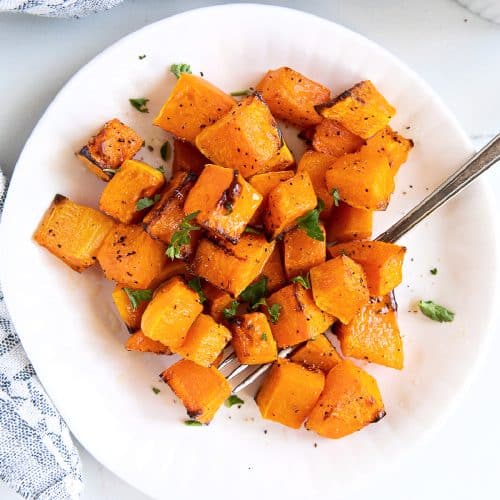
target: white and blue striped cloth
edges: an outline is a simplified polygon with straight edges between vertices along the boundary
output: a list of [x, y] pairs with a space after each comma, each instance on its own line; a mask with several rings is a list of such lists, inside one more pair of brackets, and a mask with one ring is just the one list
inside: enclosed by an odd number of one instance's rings
[[122, 2], [122, 0], [0, 0], [0, 12], [4, 11], [21, 12], [36, 15], [54, 17], [81, 17], [103, 10], [111, 8]]

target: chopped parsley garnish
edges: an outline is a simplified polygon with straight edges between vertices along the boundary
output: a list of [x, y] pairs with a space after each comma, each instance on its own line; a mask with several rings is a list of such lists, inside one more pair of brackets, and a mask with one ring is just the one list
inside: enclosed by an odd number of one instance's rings
[[159, 201], [160, 197], [160, 193], [151, 198], [146, 197], [139, 199], [136, 203], [136, 211], [140, 211], [146, 208], [150, 207]]
[[430, 274], [435, 275], [437, 275], [438, 271], [437, 268], [434, 268], [430, 270]]
[[152, 387], [152, 389], [153, 393], [157, 395], [158, 394], [161, 392], [160, 389], [159, 389], [156, 387]]
[[318, 241], [324, 241], [325, 237], [319, 224], [319, 216], [320, 212], [324, 209], [324, 202], [319, 198], [317, 207], [309, 212], [303, 216], [297, 219], [297, 223], [298, 227], [306, 231], [306, 232], [309, 237]]
[[418, 305], [422, 313], [429, 318], [435, 321], [442, 322], [450, 322], [454, 320], [455, 313], [440, 305], [432, 301], [419, 301]]
[[158, 169], [161, 173], [165, 174], [165, 169], [163, 165], [161, 165], [157, 167], [157, 171]]
[[201, 422], [194, 420], [185, 420], [184, 423], [187, 426], [202, 426], [203, 424]]
[[239, 302], [235, 300], [233, 300], [228, 307], [224, 308], [222, 312], [225, 319], [230, 320], [236, 316], [239, 304]]
[[263, 233], [259, 230], [251, 226], [247, 226], [244, 231], [246, 233], [252, 234], [256, 234], [259, 235]]
[[166, 255], [172, 260], [176, 259], [180, 259], [182, 256], [180, 252], [182, 246], [190, 243], [190, 232], [195, 230], [199, 230], [201, 226], [192, 225], [191, 222], [201, 211], [196, 211], [185, 216], [179, 225], [179, 229], [172, 235], [171, 241], [166, 251]]
[[261, 340], [266, 341], [267, 341], [267, 335], [266, 333], [262, 333], [261, 338]]
[[234, 405], [240, 405], [244, 404], [244, 400], [233, 394], [228, 397], [225, 402], [225, 406], [229, 408], [233, 406]]
[[331, 193], [334, 201], [334, 204], [337, 208], [339, 205], [339, 203], [341, 200], [339, 192], [337, 188], [334, 188]]
[[188, 286], [192, 289], [198, 293], [199, 297], [200, 303], [202, 303], [206, 301], [206, 297], [202, 289], [201, 283], [199, 277], [194, 278], [188, 282]]
[[152, 297], [152, 290], [147, 289], [141, 290], [135, 290], [130, 288], [124, 287], [123, 290], [126, 294], [134, 311], [138, 308], [140, 303], [146, 301], [150, 300]]
[[311, 288], [309, 275], [307, 274], [304, 276], [299, 275], [291, 279], [291, 282], [297, 283], [301, 285], [304, 289], [309, 289]]
[[147, 57], [145, 56], [147, 55], [143, 54], [138, 56], [139, 60], [141, 60]]
[[230, 95], [236, 97], [243, 96], [247, 96], [253, 93], [251, 89], [242, 89], [240, 90], [234, 91], [230, 93]]
[[143, 98], [130, 98], [129, 101], [132, 106], [140, 112], [143, 113], [148, 113], [149, 111], [147, 107], [147, 103], [149, 102], [149, 99]]
[[160, 149], [160, 153], [161, 157], [164, 161], [168, 161], [168, 160], [170, 157], [170, 144], [167, 140], [161, 147]]
[[272, 324], [276, 324], [279, 319], [281, 311], [281, 305], [277, 303], [273, 304], [270, 308], [268, 305], [268, 310]]
[[185, 73], [192, 74], [191, 68], [189, 64], [183, 63], [175, 63], [177, 64], [172, 64], [170, 67], [170, 71], [177, 77], [175, 78], [179, 78], [182, 73]]
[[225, 208], [228, 215], [232, 213], [233, 211], [233, 205], [229, 202], [225, 202], [224, 204], [224, 208]]
[[268, 278], [263, 276], [260, 280], [248, 286], [240, 295], [242, 300], [249, 303], [250, 307], [253, 309], [257, 307], [259, 302], [267, 295], [268, 291]]

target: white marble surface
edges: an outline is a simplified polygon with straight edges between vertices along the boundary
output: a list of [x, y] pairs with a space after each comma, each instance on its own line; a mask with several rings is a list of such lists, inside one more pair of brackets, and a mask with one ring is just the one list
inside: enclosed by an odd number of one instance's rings
[[[290, 1], [261, 2], [280, 4], [308, 11], [340, 23], [367, 36], [393, 52], [425, 78], [443, 98], [478, 147], [500, 130], [500, 27], [476, 17], [451, 0], [349, 0], [296, 0]], [[116, 9], [81, 20], [53, 20], [6, 14], [0, 16], [0, 94], [3, 98], [0, 116], [0, 160], [6, 173], [11, 173], [24, 142], [51, 99], [77, 69], [108, 45], [126, 34], [151, 22], [188, 9], [222, 2], [186, 0], [129, 0]], [[423, 443], [392, 470], [366, 484], [360, 481], [359, 489], [343, 499], [330, 495], [337, 500], [353, 500], [369, 497], [373, 500], [409, 500], [453, 498], [457, 500], [468, 500], [472, 497], [488, 500], [500, 499], [500, 440], [498, 382], [500, 371], [497, 364], [497, 354], [500, 350], [500, 334], [493, 337], [489, 353], [466, 395], [443, 427], [429, 442]], [[98, 463], [80, 446], [84, 466], [85, 486], [84, 500], [143, 500], [147, 498], [117, 478]], [[500, 193], [500, 170], [498, 165], [486, 176], [496, 193]], [[0, 484], [0, 498], [4, 500], [20, 498]], [[500, 207], [500, 194], [495, 195]]]

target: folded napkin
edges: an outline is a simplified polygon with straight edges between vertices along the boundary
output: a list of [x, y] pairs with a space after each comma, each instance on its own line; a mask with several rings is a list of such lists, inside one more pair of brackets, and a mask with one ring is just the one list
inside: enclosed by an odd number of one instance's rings
[[54, 17], [82, 17], [96, 12], [114, 7], [124, 0], [0, 0], [0, 11], [4, 11], [21, 12], [36, 15]]
[[[43, 389], [24, 351], [7, 312], [0, 284], [0, 479], [26, 499], [49, 500], [69, 500], [78, 499], [82, 490], [81, 462], [76, 448], [71, 438], [68, 428]], [[0, 217], [3, 207], [6, 190], [5, 178], [0, 170]]]

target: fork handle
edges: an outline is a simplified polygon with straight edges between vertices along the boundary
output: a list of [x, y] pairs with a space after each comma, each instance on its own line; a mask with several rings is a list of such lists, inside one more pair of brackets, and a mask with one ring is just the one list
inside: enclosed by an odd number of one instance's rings
[[498, 161], [500, 160], [500, 134], [498, 134], [484, 147], [429, 195], [419, 204], [388, 229], [377, 237], [376, 240], [390, 243], [394, 243], [421, 221], [460, 192], [475, 179]]

